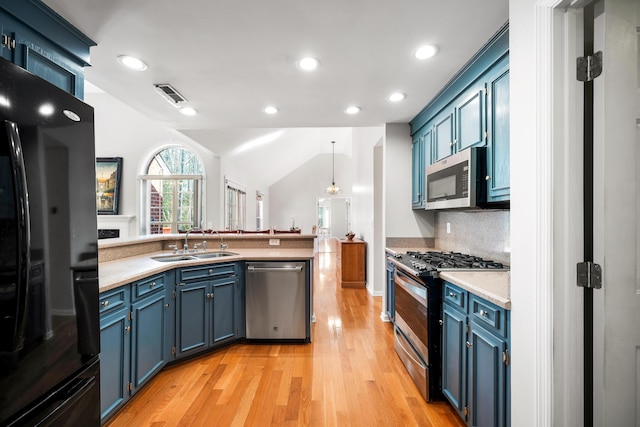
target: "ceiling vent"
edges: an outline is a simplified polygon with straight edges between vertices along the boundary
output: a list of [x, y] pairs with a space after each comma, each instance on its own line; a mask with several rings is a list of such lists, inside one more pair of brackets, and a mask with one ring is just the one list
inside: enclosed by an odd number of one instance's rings
[[160, 95], [177, 108], [179, 108], [182, 104], [188, 101], [174, 88], [168, 84], [154, 84], [155, 89]]

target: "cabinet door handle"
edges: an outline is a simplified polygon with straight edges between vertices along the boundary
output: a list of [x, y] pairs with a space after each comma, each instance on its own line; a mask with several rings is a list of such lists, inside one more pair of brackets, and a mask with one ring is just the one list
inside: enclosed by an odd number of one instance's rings
[[449, 295], [450, 298], [456, 298], [457, 296], [458, 295], [452, 292], [450, 292]]
[[487, 315], [488, 317], [488, 312], [481, 309], [479, 312], [480, 316], [486, 317]]
[[469, 348], [473, 345], [468, 341], [466, 343], [466, 347]]
[[150, 284], [150, 288], [152, 289], [155, 288], [156, 284], [157, 283], [153, 282]]
[[209, 269], [208, 272], [208, 274], [213, 274], [213, 269]]
[[489, 181], [491, 178], [488, 174], [485, 178], [486, 181]]
[[104, 301], [100, 304], [104, 307], [107, 307], [109, 305], [109, 301], [107, 299], [106, 301]]
[[124, 328], [126, 332], [130, 332], [131, 330], [131, 326], [127, 326]]
[[165, 304], [164, 306], [165, 308], [169, 308], [169, 304]]

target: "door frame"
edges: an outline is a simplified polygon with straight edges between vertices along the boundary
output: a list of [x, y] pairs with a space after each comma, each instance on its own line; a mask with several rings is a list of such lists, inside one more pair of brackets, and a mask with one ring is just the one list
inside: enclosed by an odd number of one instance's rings
[[511, 141], [526, 145], [511, 150], [512, 176], [511, 220], [512, 240], [511, 272], [512, 330], [511, 398], [513, 426], [583, 425], [583, 382], [582, 289], [576, 286], [576, 263], [582, 260], [582, 155], [575, 155], [582, 152], [582, 117], [575, 112], [582, 112], [582, 88], [575, 78], [575, 57], [581, 55], [581, 6], [565, 0], [531, 0], [528, 5], [510, 0], [510, 41], [519, 49], [511, 49], [510, 56], [512, 99], [518, 99], [518, 105], [512, 109]]

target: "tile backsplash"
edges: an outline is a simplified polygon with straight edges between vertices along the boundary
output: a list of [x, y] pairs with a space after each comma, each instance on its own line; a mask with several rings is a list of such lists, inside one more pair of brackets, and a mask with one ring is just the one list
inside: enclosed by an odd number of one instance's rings
[[435, 244], [438, 249], [467, 253], [510, 265], [510, 210], [490, 210], [488, 211], [444, 211], [435, 213]]

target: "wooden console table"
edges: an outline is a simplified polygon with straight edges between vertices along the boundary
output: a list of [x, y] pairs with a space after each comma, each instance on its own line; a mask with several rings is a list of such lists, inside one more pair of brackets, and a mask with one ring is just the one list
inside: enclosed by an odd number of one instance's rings
[[339, 240], [338, 251], [338, 265], [340, 269], [338, 276], [342, 287], [355, 288], [363, 288], [366, 286], [365, 277], [365, 249], [366, 245], [364, 241], [356, 239], [350, 240]]

